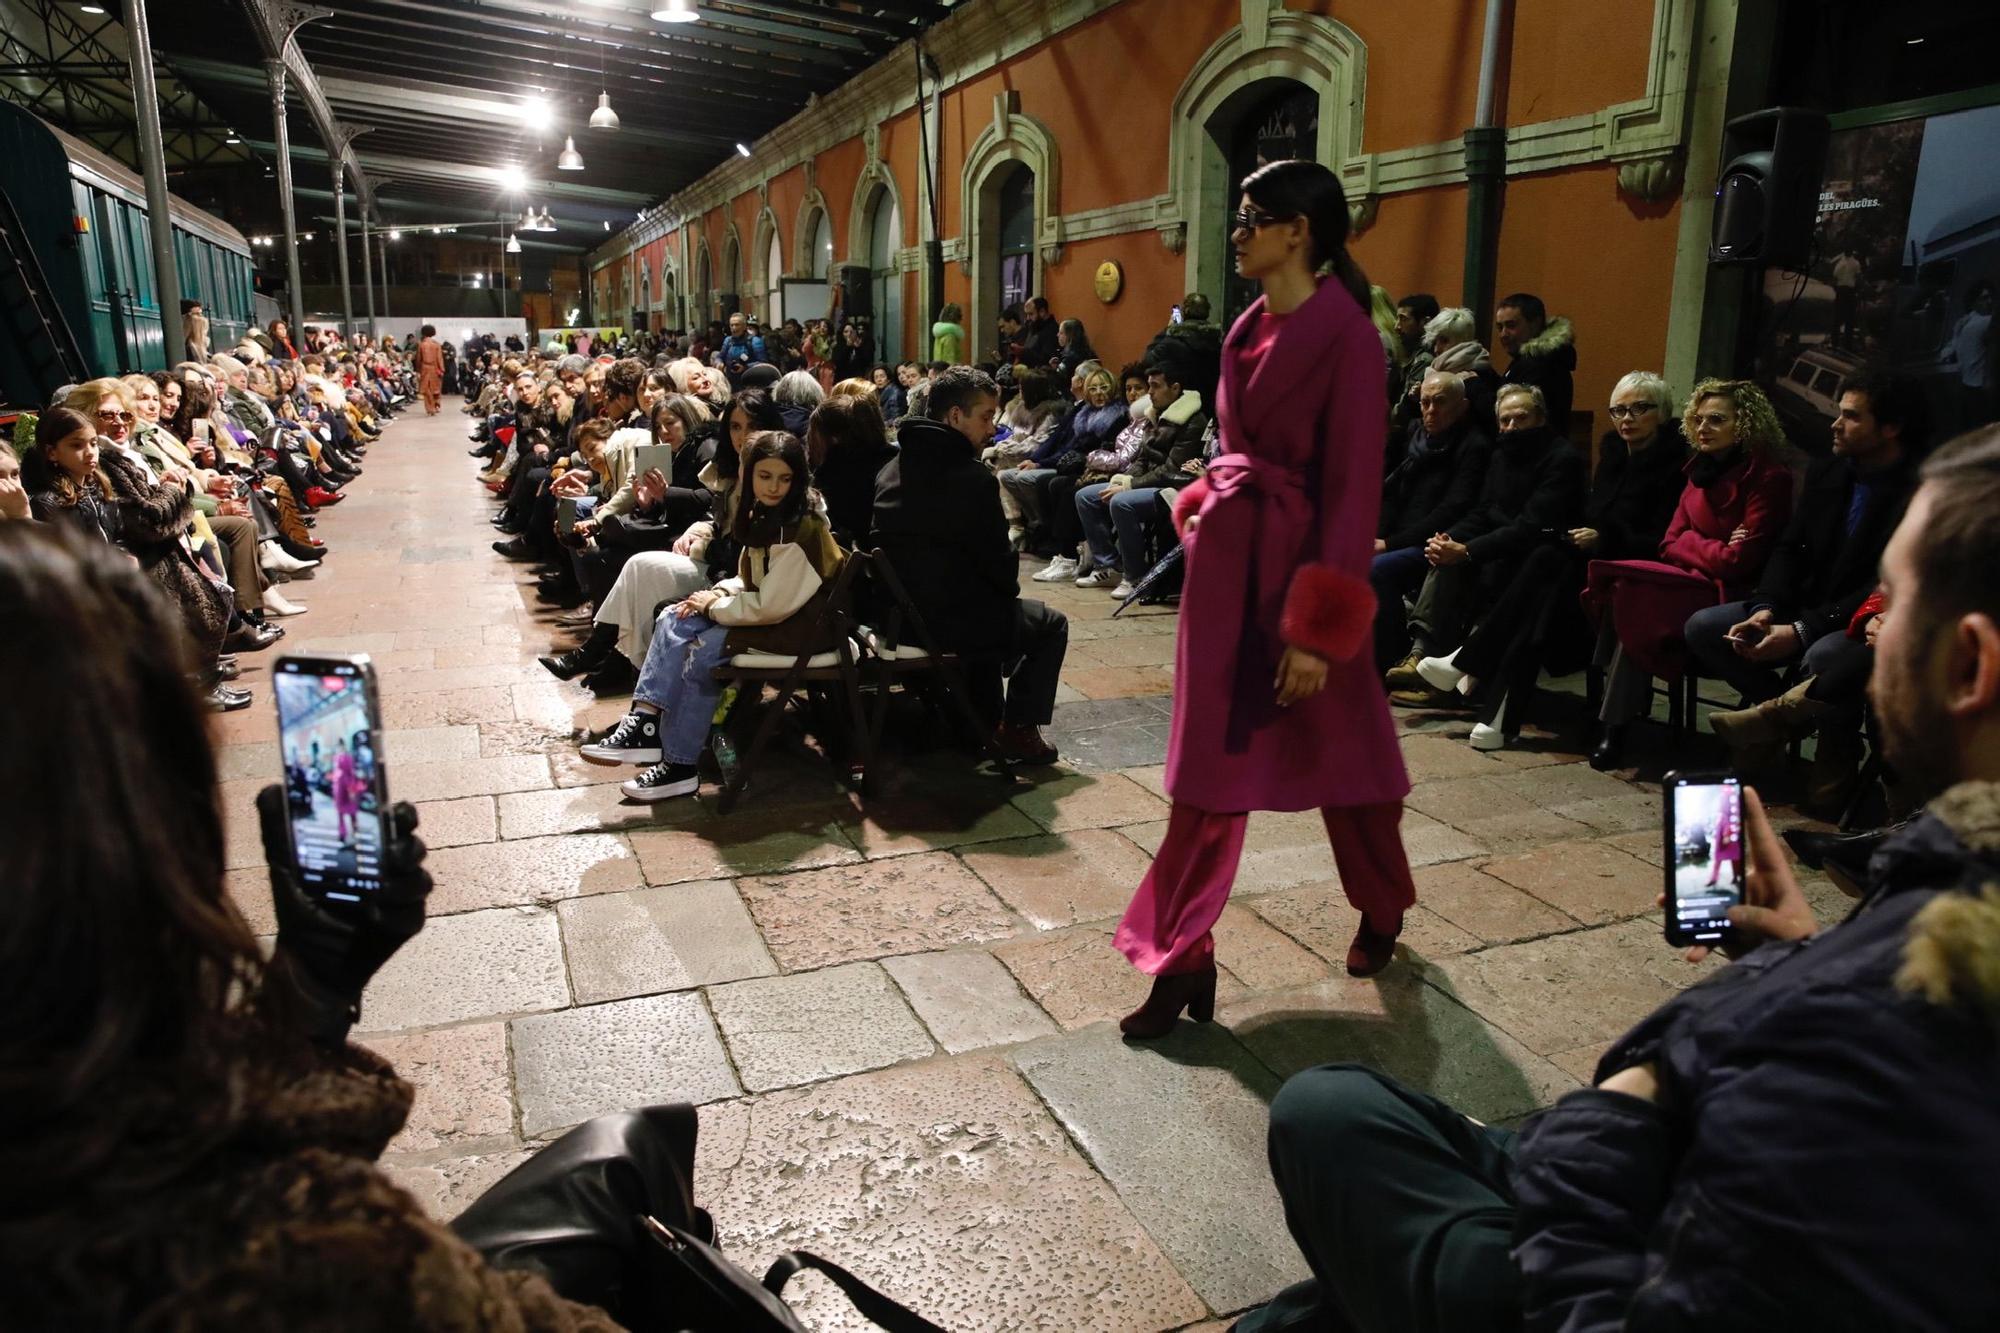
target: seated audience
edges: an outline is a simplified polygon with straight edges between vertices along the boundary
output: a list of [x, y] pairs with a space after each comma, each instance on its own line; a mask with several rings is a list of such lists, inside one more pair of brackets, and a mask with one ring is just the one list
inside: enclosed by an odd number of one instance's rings
[[[826, 398], [828, 390], [812, 372], [792, 371], [777, 377], [770, 386], [770, 395], [785, 423], [784, 430], [803, 440], [812, 414]], [[758, 387], [756, 383], [746, 379], [746, 387]]]
[[1134, 363], [1124, 367], [1120, 375], [1124, 400], [1121, 412], [1094, 411], [1092, 417], [1080, 419], [1079, 426], [1101, 424], [1110, 435], [1079, 428], [1042, 476], [1030, 471], [1017, 485], [1016, 493], [1024, 516], [1039, 515], [1046, 523], [1046, 537], [1041, 549], [1053, 551], [1051, 563], [1030, 577], [1037, 582], [1071, 581], [1080, 573], [1086, 553], [1075, 495], [1080, 486], [1107, 480], [1138, 456], [1153, 428], [1145, 365]]
[[1990, 576], [2000, 558], [2000, 429], [1988, 427], [1940, 450], [1882, 556], [1889, 614], [1870, 691], [1888, 758], [1926, 807], [1870, 863], [1863, 902], [1842, 924], [1822, 929], [1754, 791], [1743, 794], [1748, 902], [1730, 909], [1732, 965], [1719, 968], [1644, 1019], [1599, 1058], [1592, 1087], [1570, 1093], [1515, 1132], [1485, 1125], [1363, 1064], [1330, 1064], [1292, 1077], [1272, 1104], [1268, 1152], [1286, 1220], [1313, 1275], [1237, 1323], [1240, 1333], [1288, 1329], [1487, 1330], [1984, 1328], [2000, 1305], [2000, 1270], [1990, 1262], [1988, 1238], [2000, 1220], [2000, 1042], [2000, 911], [1991, 888], [2000, 866], [2000, 585]]
[[[1077, 449], [1077, 460], [1114, 439], [1125, 422], [1125, 405], [1110, 371], [1094, 360], [1080, 365], [1070, 387], [1075, 401], [1064, 415], [1048, 424], [1040, 433], [1030, 452], [997, 472], [1003, 509], [1009, 521], [1009, 540], [1019, 549], [1033, 544], [1035, 531], [1044, 525], [1043, 498], [1058, 473], [1054, 464]], [[1066, 578], [1075, 576], [1076, 559], [1067, 557], [1050, 568], [1067, 565]]]
[[1416, 670], [1438, 691], [1456, 690], [1474, 699], [1479, 715], [1469, 741], [1475, 749], [1499, 749], [1517, 734], [1542, 668], [1561, 675], [1582, 662], [1586, 635], [1578, 600], [1589, 562], [1645, 560], [1656, 554], [1683, 490], [1689, 457], [1686, 439], [1673, 415], [1672, 390], [1658, 375], [1637, 371], [1626, 374], [1614, 388], [1609, 409], [1614, 428], [1602, 438], [1580, 525], [1539, 544], [1521, 564], [1503, 594], [1486, 609], [1460, 649], [1449, 657], [1423, 659]]
[[[1746, 708], [1762, 704], [1783, 692], [1782, 672], [1796, 665], [1809, 677], [1824, 677], [1827, 684], [1867, 677], [1867, 644], [1844, 633], [1861, 605], [1874, 590], [1881, 551], [1909, 501], [1925, 440], [1926, 411], [1921, 389], [1905, 378], [1867, 373], [1845, 381], [1832, 429], [1832, 453], [1809, 463], [1798, 502], [1752, 595], [1695, 613], [1686, 624], [1686, 641], [1703, 674], [1718, 677], [1741, 692]], [[1861, 714], [1850, 691], [1808, 688], [1800, 698], [1773, 707], [1771, 722], [1788, 736], [1818, 733], [1812, 781], [1814, 809], [1837, 808], [1859, 765]]]
[[1520, 565], [1549, 534], [1572, 530], [1581, 516], [1586, 481], [1583, 455], [1550, 428], [1539, 390], [1526, 384], [1503, 387], [1497, 402], [1500, 429], [1479, 498], [1463, 518], [1428, 538], [1423, 552], [1429, 568], [1407, 622], [1413, 655], [1387, 674], [1392, 703], [1430, 707], [1450, 700], [1432, 689], [1416, 671], [1417, 662], [1428, 656], [1448, 656], [1461, 645], [1473, 607], [1488, 605], [1504, 591]]
[[33, 521], [34, 517], [29, 494], [23, 482], [20, 458], [11, 444], [0, 442], [0, 521]]
[[765, 432], [753, 438], [741, 461], [746, 499], [733, 513], [732, 533], [739, 555], [736, 573], [711, 587], [694, 591], [661, 613], [634, 690], [631, 711], [603, 740], [582, 746], [583, 757], [594, 762], [647, 764], [645, 771], [620, 786], [627, 798], [650, 802], [694, 794], [699, 788], [698, 764], [722, 690], [714, 669], [735, 654], [755, 652], [795, 656], [828, 648], [821, 621], [830, 585], [844, 558], [825, 518], [809, 509], [811, 478], [804, 445], [786, 432]]
[[1409, 652], [1404, 599], [1420, 589], [1430, 568], [1424, 549], [1431, 536], [1454, 525], [1470, 511], [1484, 484], [1492, 460], [1493, 442], [1472, 417], [1463, 379], [1447, 371], [1431, 371], [1422, 381], [1418, 416], [1409, 428], [1397, 462], [1385, 481], [1370, 578], [1377, 598], [1374, 642], [1378, 670], [1386, 672]]
[[1424, 327], [1422, 337], [1431, 354], [1431, 369], [1456, 375], [1464, 382], [1467, 399], [1476, 424], [1489, 436], [1497, 433], [1495, 403], [1501, 377], [1491, 364], [1486, 348], [1477, 339], [1477, 324], [1472, 310], [1460, 307], [1443, 309]]
[[880, 409], [872, 395], [837, 395], [828, 398], [812, 415], [805, 441], [814, 484], [824, 502], [835, 540], [847, 550], [869, 550], [875, 489], [881, 468], [895, 455]]
[[1513, 293], [1495, 303], [1495, 335], [1511, 360], [1501, 379], [1504, 384], [1530, 384], [1542, 390], [1552, 428], [1560, 435], [1567, 435], [1573, 396], [1573, 375], [1577, 363], [1572, 326], [1565, 317], [1549, 317], [1541, 299], [1528, 293]]
[[1155, 425], [1138, 458], [1108, 481], [1079, 488], [1074, 496], [1080, 525], [1087, 537], [1090, 566], [1075, 578], [1077, 587], [1114, 587], [1113, 596], [1121, 600], [1131, 597], [1135, 585], [1150, 569], [1149, 549], [1164, 536], [1171, 546], [1172, 520], [1159, 504], [1161, 491], [1182, 489], [1205, 471], [1210, 418], [1198, 393], [1184, 388], [1180, 358], [1163, 349], [1158, 360], [1147, 368], [1148, 401], [1155, 415]]
[[876, 545], [890, 561], [939, 647], [964, 657], [973, 706], [996, 730], [997, 742], [1010, 757], [1032, 764], [1054, 763], [1058, 753], [1038, 731], [1052, 720], [1057, 685], [1067, 644], [1068, 622], [1059, 611], [1019, 597], [1018, 564], [990, 473], [978, 458], [992, 437], [999, 404], [997, 386], [983, 372], [961, 367], [943, 371], [932, 385], [928, 417], [907, 419], [898, 435], [899, 452], [878, 474], [873, 520]]
[[1585, 601], [1598, 619], [1598, 645], [1594, 665], [1604, 673], [1599, 742], [1590, 760], [1599, 769], [1619, 763], [1628, 723], [1648, 711], [1653, 677], [1677, 681], [1687, 667], [1683, 627], [1691, 614], [1738, 595], [1759, 576], [1791, 509], [1792, 476], [1777, 458], [1784, 446], [1783, 433], [1765, 395], [1751, 382], [1710, 380], [1697, 385], [1684, 412], [1684, 428], [1695, 449], [1678, 505], [1659, 545], [1657, 559], [1600, 560], [1590, 565]]

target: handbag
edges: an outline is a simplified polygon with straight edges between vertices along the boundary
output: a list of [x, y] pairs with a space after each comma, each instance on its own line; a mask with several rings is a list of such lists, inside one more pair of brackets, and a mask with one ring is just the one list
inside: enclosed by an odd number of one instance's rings
[[673, 1103], [597, 1117], [573, 1128], [492, 1186], [451, 1223], [452, 1230], [497, 1268], [535, 1273], [566, 1299], [598, 1306], [627, 1328], [654, 1333], [805, 1333], [780, 1294], [789, 1277], [808, 1268], [828, 1276], [863, 1315], [890, 1333], [944, 1333], [835, 1263], [805, 1252], [782, 1254], [759, 1283], [715, 1248], [713, 1220], [694, 1203], [692, 1186], [698, 1123], [694, 1106]]

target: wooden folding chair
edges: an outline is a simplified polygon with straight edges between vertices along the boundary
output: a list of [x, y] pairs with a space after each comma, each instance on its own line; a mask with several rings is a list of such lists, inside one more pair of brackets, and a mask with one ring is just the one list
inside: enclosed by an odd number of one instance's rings
[[885, 553], [879, 549], [850, 558], [865, 561], [881, 598], [876, 625], [857, 625], [857, 637], [868, 653], [869, 676], [877, 688], [872, 714], [867, 720], [862, 753], [863, 771], [871, 773], [883, 740], [892, 685], [906, 677], [927, 675], [938, 684], [995, 765], [1003, 782], [1013, 782], [1013, 762], [998, 745], [991, 727], [982, 721], [969, 700], [960, 655], [940, 649]]
[[[852, 730], [848, 780], [858, 786], [865, 773], [865, 750], [855, 756], [854, 748], [863, 746], [865, 727], [851, 597], [862, 557], [851, 554], [844, 562], [820, 611], [814, 642], [834, 644], [831, 649], [790, 655], [756, 652], [737, 654], [715, 668], [713, 679], [754, 692], [753, 701], [761, 699], [764, 686], [773, 685], [777, 696], [764, 710], [747, 749], [738, 760], [729, 758], [723, 745], [715, 746], [724, 781], [717, 805], [720, 811], [728, 814], [747, 785], [791, 698], [803, 687], [836, 686], [846, 705], [847, 724]], [[718, 729], [716, 737], [727, 739]]]

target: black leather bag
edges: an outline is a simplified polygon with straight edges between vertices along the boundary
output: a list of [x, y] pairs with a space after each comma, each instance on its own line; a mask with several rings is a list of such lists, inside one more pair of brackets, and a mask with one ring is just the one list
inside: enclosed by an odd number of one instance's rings
[[596, 1305], [636, 1333], [804, 1333], [779, 1293], [792, 1275], [807, 1268], [823, 1273], [845, 1292], [858, 1311], [890, 1333], [944, 1332], [833, 1263], [801, 1251], [781, 1255], [760, 1284], [715, 1249], [713, 1221], [693, 1201], [693, 1166], [698, 1125], [694, 1107], [677, 1103], [598, 1117], [577, 1126], [491, 1187], [451, 1224], [455, 1232], [496, 1267], [536, 1273], [567, 1299]]

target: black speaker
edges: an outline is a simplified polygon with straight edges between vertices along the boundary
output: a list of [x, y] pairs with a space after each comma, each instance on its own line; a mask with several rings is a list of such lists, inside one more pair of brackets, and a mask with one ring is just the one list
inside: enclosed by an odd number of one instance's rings
[[1758, 264], [1804, 271], [1808, 264], [1830, 130], [1826, 114], [1802, 108], [1779, 107], [1751, 113], [1726, 123], [1709, 254], [1711, 264]]
[[839, 283], [841, 294], [841, 311], [844, 319], [858, 318], [866, 320], [873, 316], [871, 271], [866, 266], [846, 265], [839, 270]]

